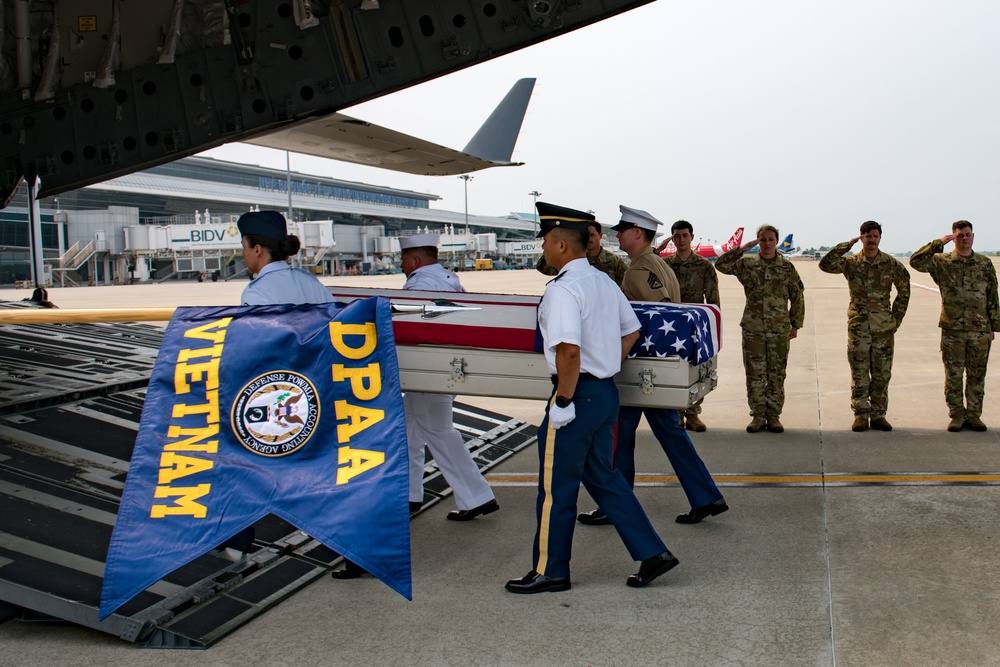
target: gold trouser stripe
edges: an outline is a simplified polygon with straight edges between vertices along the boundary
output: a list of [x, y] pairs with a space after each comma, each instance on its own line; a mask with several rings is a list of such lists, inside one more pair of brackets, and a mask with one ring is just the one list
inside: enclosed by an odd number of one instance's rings
[[[825, 474], [801, 473], [760, 474], [744, 473], [720, 473], [712, 476], [718, 486], [732, 487], [743, 486], [791, 486], [795, 487], [838, 486], [978, 485], [985, 486], [1000, 485], [1000, 472], [971, 472], [955, 473], [933, 472], [915, 472], [911, 473], [829, 473]], [[492, 486], [524, 486], [537, 484], [538, 475], [529, 473], [495, 473], [485, 476]], [[635, 482], [636, 487], [648, 486], [679, 485], [677, 475], [638, 473]], [[546, 489], [551, 482], [551, 473], [547, 472], [549, 479]]]
[[[542, 489], [545, 495], [539, 522], [539, 556], [535, 568], [538, 573], [544, 574], [547, 566], [552, 499], [552, 482], [554, 461], [555, 441], [557, 430], [553, 428], [550, 420], [547, 425], [546, 438], [546, 448], [544, 461], [542, 469], [543, 481]], [[549, 410], [554, 403], [554, 394], [549, 403]], [[538, 476], [533, 474], [534, 484], [538, 483]]]

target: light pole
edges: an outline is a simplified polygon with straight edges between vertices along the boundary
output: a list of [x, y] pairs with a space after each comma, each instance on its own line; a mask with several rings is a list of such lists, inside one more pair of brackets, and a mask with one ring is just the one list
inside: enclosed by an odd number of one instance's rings
[[539, 221], [537, 210], [537, 199], [542, 193], [536, 190], [534, 190], [528, 193], [529, 195], [533, 196], [534, 216], [535, 229], [532, 233], [537, 234], [537, 228]]
[[472, 175], [464, 174], [457, 177], [464, 181], [465, 205], [465, 222], [466, 234], [467, 236], [469, 231], [468, 214], [468, 182], [474, 178]]
[[468, 182], [474, 178], [474, 177], [467, 174], [463, 174], [458, 177], [464, 181], [465, 205], [465, 235], [466, 251], [468, 251], [468, 237], [469, 233], [468, 210]]

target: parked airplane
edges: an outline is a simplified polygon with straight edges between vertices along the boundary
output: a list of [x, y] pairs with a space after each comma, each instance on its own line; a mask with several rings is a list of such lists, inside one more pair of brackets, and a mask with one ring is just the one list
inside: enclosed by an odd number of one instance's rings
[[[716, 259], [724, 253], [729, 250], [740, 245], [743, 237], [744, 227], [739, 227], [728, 241], [721, 245], [703, 244], [692, 246], [692, 250], [697, 254], [708, 259], [712, 260]], [[657, 248], [658, 254], [662, 257], [670, 256], [676, 253], [677, 249], [668, 238], [667, 245], [663, 246]]]
[[[788, 234], [777, 248], [778, 251], [787, 256], [791, 256], [797, 252], [798, 248], [793, 245], [793, 234]], [[754, 246], [754, 247], [746, 251], [746, 254], [756, 254], [759, 250], [759, 246]]]

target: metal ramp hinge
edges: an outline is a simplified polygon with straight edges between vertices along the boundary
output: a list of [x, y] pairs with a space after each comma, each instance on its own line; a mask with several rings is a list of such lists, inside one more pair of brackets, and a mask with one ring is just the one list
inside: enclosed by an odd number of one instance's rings
[[455, 382], [465, 382], [465, 372], [464, 374], [465, 360], [461, 357], [454, 357], [451, 363], [450, 381]]
[[654, 386], [653, 379], [656, 375], [651, 368], [643, 368], [639, 375], [639, 386], [644, 394], [651, 395], [654, 390]]

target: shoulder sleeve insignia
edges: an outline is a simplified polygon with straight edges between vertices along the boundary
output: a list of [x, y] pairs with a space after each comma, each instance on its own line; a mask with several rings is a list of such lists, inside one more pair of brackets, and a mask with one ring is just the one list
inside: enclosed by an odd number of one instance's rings
[[664, 286], [657, 276], [654, 273], [650, 272], [648, 273], [647, 282], [648, 286], [654, 290], [664, 289]]

